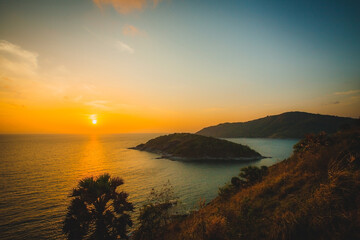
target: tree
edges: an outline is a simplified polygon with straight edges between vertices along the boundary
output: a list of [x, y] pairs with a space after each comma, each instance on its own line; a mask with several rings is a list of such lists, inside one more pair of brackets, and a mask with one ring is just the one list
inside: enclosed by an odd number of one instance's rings
[[132, 227], [132, 221], [130, 217], [129, 212], [133, 211], [133, 204], [127, 201], [128, 194], [122, 191], [120, 192], [116, 191], [119, 186], [123, 184], [123, 180], [117, 177], [111, 178], [109, 174], [103, 174], [97, 178], [89, 177], [79, 181], [77, 188], [73, 189], [72, 194], [68, 197], [72, 198], [67, 214], [64, 221], [63, 231], [67, 236], [68, 239], [91, 239], [102, 240], [121, 239], [128, 239], [127, 232], [127, 226]]
[[240, 178], [236, 177], [232, 177], [231, 180], [232, 187], [233, 185], [235, 188], [239, 188], [240, 187], [242, 182]]
[[136, 231], [134, 235], [134, 240], [157, 240], [161, 239], [161, 228], [170, 222], [174, 214], [175, 214], [174, 209], [178, 202], [177, 197], [174, 196], [173, 186], [168, 182], [158, 191], [153, 188], [151, 192], [147, 202], [140, 210], [139, 220], [140, 226]]
[[268, 168], [265, 166], [261, 166], [261, 168], [254, 166], [250, 166], [242, 168], [239, 174], [240, 178], [240, 185], [243, 187], [247, 187], [253, 185], [258, 182], [262, 181], [263, 177], [267, 175], [268, 173]]
[[254, 166], [249, 166], [247, 167], [241, 168], [239, 175], [239, 177], [232, 177], [231, 182], [231, 184], [227, 184], [223, 187], [220, 187], [218, 192], [219, 196], [223, 199], [228, 199], [233, 195], [240, 190], [240, 189], [249, 187], [257, 183], [262, 181], [262, 180], [268, 173], [268, 167], [264, 166], [261, 166], [261, 168]]

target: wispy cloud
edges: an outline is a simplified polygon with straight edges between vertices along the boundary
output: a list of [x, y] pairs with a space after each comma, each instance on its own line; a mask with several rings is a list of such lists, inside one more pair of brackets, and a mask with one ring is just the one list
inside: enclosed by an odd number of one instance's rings
[[116, 49], [120, 50], [119, 51], [128, 53], [133, 54], [135, 52], [133, 48], [132, 48], [128, 45], [123, 42], [119, 41], [116, 41], [115, 44]]
[[25, 75], [34, 74], [38, 67], [38, 54], [24, 49], [17, 45], [9, 42], [5, 40], [0, 40], [0, 70], [3, 74], [7, 74], [11, 73], [17, 75]]
[[96, 120], [97, 118], [97, 114], [92, 114], [88, 116], [90, 117], [89, 118], [92, 120]]
[[356, 90], [352, 90], [340, 92], [336, 92], [333, 94], [338, 95], [352, 95], [360, 93], [360, 89]]
[[111, 47], [115, 47], [118, 51], [127, 53], [132, 54], [136, 51], [135, 50], [127, 44], [119, 40], [107, 37], [102, 36], [99, 34], [97, 34], [87, 28], [83, 28], [96, 39], [104, 44], [109, 46]]
[[110, 110], [112, 108], [108, 105], [109, 103], [110, 102], [103, 100], [96, 100], [88, 102], [87, 102], [84, 104], [98, 109], [106, 110]]
[[126, 14], [130, 13], [134, 11], [140, 11], [147, 7], [149, 5], [153, 5], [151, 6], [156, 7], [158, 5], [161, 0], [93, 0], [93, 1], [101, 10], [104, 5], [111, 5], [118, 12], [122, 14]]
[[76, 102], [80, 102], [82, 100], [83, 96], [81, 95], [77, 96], [74, 98], [75, 103]]
[[39, 55], [35, 52], [27, 50], [20, 46], [5, 40], [0, 40], [0, 98], [7, 99], [7, 101], [16, 101], [20, 99], [30, 99], [34, 99], [47, 98], [47, 99], [62, 96], [75, 87], [64, 82], [70, 74], [70, 73], [65, 66], [61, 65], [55, 67], [49, 65], [45, 71], [40, 71], [38, 61]]
[[92, 93], [96, 92], [96, 86], [95, 86], [91, 84], [89, 84], [85, 83], [81, 86], [82, 90], [88, 91], [86, 92]]
[[139, 29], [132, 25], [125, 25], [122, 30], [123, 35], [128, 36], [145, 36], [145, 33], [144, 32], [139, 30]]

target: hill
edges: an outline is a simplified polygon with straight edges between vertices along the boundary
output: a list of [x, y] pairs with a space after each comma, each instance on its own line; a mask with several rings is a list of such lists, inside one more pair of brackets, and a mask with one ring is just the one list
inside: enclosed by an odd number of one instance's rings
[[173, 134], [161, 136], [150, 140], [146, 144], [141, 144], [133, 148], [137, 150], [146, 151], [159, 154], [166, 158], [174, 160], [251, 160], [262, 159], [261, 155], [247, 146], [219, 139], [188, 133], [175, 133]]
[[259, 138], [301, 138], [310, 133], [319, 133], [323, 131], [330, 133], [334, 133], [342, 128], [355, 124], [358, 120], [357, 119], [333, 116], [307, 113], [303, 112], [287, 112], [279, 115], [268, 116], [266, 117], [246, 122], [228, 123], [224, 123], [214, 126], [207, 127], [197, 132], [197, 134], [221, 138], [234, 138], [238, 137]]
[[160, 229], [156, 229], [157, 239], [189, 240], [194, 239], [200, 240], [271, 239], [360, 239], [360, 128], [356, 128], [331, 135], [323, 134], [308, 136], [295, 145], [293, 155], [289, 158], [268, 168], [261, 168], [249, 167], [242, 170], [239, 178], [233, 178], [230, 184], [221, 189], [220, 196], [207, 205], [201, 204], [199, 210], [181, 218], [174, 218], [173, 222]]

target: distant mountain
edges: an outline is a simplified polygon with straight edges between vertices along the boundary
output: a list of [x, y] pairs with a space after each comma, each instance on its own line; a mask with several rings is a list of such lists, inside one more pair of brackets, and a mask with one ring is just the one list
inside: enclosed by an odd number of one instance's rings
[[222, 138], [233, 138], [237, 137], [260, 138], [301, 138], [310, 133], [318, 133], [322, 131], [329, 133], [333, 133], [343, 128], [345, 128], [355, 124], [360, 120], [357, 119], [325, 115], [307, 113], [303, 112], [288, 112], [278, 115], [268, 116], [266, 117], [246, 122], [228, 123], [224, 123], [214, 126], [207, 127], [197, 132], [200, 135]]
[[175, 134], [165, 135], [149, 140], [147, 143], [138, 145], [132, 149], [160, 154], [162, 157], [174, 160], [200, 160], [204, 161], [213, 160], [238, 160], [242, 161], [257, 160], [263, 158], [261, 155], [247, 146], [219, 139], [188, 133], [173, 133]]

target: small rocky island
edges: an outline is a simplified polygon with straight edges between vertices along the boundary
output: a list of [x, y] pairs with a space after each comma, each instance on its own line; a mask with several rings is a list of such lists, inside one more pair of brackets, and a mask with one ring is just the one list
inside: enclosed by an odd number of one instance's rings
[[162, 136], [149, 140], [146, 144], [141, 144], [130, 149], [137, 149], [135, 150], [145, 151], [158, 154], [163, 158], [174, 160], [187, 161], [199, 161], [197, 160], [206, 161], [252, 161], [264, 158], [257, 152], [247, 146], [216, 138], [187, 133], [176, 133]]

